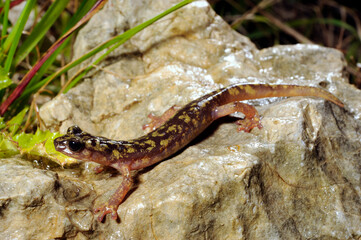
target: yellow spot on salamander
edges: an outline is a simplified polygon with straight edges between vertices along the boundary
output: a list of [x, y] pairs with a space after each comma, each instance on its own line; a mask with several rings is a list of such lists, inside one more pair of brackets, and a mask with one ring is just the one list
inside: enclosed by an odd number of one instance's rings
[[153, 147], [149, 147], [146, 149], [148, 152], [154, 149], [156, 147], [151, 146]]
[[190, 117], [187, 115], [183, 115], [179, 116], [179, 119], [183, 120], [185, 120], [183, 121], [187, 123], [191, 121]]
[[143, 146], [146, 144], [142, 141], [134, 141], [133, 143], [136, 147], [138, 145], [139, 146]]
[[229, 92], [232, 96], [236, 96], [239, 95], [240, 92], [237, 88], [233, 87], [235, 88], [231, 88], [230, 87]]
[[246, 85], [245, 88], [246, 93], [249, 95], [255, 95], [256, 94], [256, 90], [248, 85]]
[[167, 131], [168, 132], [176, 131], [177, 125], [173, 125], [169, 127]]
[[130, 148], [127, 148], [127, 153], [132, 153], [136, 152], [136, 149], [132, 147], [128, 147]]
[[161, 146], [168, 146], [169, 142], [169, 139], [163, 139], [165, 140], [161, 140], [160, 143]]
[[192, 122], [194, 126], [197, 126], [198, 125], [198, 121], [196, 119], [192, 119]]
[[162, 125], [160, 126], [156, 129], [161, 130], [165, 128], [165, 125]]
[[157, 137], [166, 135], [164, 133], [160, 133], [157, 131], [156, 131], [152, 133], [152, 137]]
[[151, 140], [147, 140], [146, 142], [145, 140], [145, 143], [151, 145], [152, 148], [156, 146], [156, 145], [155, 141]]
[[112, 154], [115, 158], [119, 158], [120, 156], [120, 154], [118, 150], [114, 149], [112, 152]]

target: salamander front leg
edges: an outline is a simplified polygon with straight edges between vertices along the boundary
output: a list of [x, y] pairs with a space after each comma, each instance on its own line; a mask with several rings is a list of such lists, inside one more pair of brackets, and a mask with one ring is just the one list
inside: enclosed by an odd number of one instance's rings
[[152, 113], [148, 115], [148, 118], [152, 119], [150, 120], [152, 121], [148, 124], [143, 125], [143, 130], [146, 130], [146, 128], [149, 132], [154, 130], [161, 126], [164, 123], [173, 116], [174, 116], [177, 111], [180, 110], [181, 107], [177, 106], [178, 105], [174, 105], [166, 111], [160, 116], [156, 116], [153, 114]]
[[94, 211], [95, 213], [100, 212], [100, 214], [98, 217], [98, 221], [101, 222], [106, 215], [110, 213], [111, 213], [111, 215], [112, 219], [117, 220], [118, 217], [117, 212], [118, 207], [120, 204], [124, 199], [126, 195], [129, 191], [132, 185], [133, 181], [131, 177], [130, 170], [129, 166], [121, 166], [119, 169], [123, 176], [123, 180], [121, 184], [109, 200], [101, 206], [95, 209]]
[[236, 122], [237, 126], [239, 124], [238, 131], [242, 131], [249, 132], [254, 128], [257, 127], [260, 129], [262, 128], [262, 124], [260, 123], [260, 119], [259, 115], [257, 111], [253, 106], [240, 102], [231, 102], [233, 103], [226, 104], [218, 107], [214, 110], [213, 115], [214, 119], [217, 119], [224, 116], [237, 112], [242, 112], [245, 116], [245, 118]]

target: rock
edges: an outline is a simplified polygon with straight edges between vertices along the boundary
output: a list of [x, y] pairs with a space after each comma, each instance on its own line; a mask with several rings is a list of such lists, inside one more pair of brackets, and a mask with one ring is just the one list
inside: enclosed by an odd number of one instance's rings
[[[19, 158], [0, 159], [0, 239], [52, 239], [66, 237], [76, 236], [77, 232], [90, 230], [93, 217], [90, 210], [91, 206], [90, 200], [95, 198], [95, 194], [91, 190], [91, 185], [82, 181], [80, 181], [69, 173], [65, 174], [60, 171], [45, 170], [34, 168], [30, 162]], [[81, 214], [81, 221], [79, 225], [75, 219], [77, 215]]]
[[[182, 151], [165, 161], [138, 172], [136, 186], [118, 210], [120, 223], [107, 217], [105, 223], [98, 223], [91, 210], [107, 200], [122, 180], [122, 176], [113, 171], [106, 171], [97, 175], [91, 172], [93, 164], [80, 164], [63, 169], [38, 170], [24, 160], [1, 160], [0, 176], [5, 176], [6, 181], [0, 181], [1, 239], [9, 236], [38, 239], [64, 237], [79, 239], [93, 238], [114, 239], [356, 239], [361, 237], [360, 167], [361, 157], [361, 122], [360, 91], [349, 85], [343, 71], [345, 64], [342, 54], [336, 50], [313, 45], [280, 46], [259, 50], [245, 37], [234, 32], [210, 7], [206, 1], [196, 1], [144, 30], [118, 49], [80, 84], [67, 93], [42, 106], [40, 114], [46, 128], [65, 132], [69, 126], [76, 124], [93, 134], [124, 140], [143, 135], [142, 125], [148, 122], [147, 115], [152, 112], [159, 115], [175, 104], [182, 105], [217, 88], [238, 82], [253, 83], [293, 84], [319, 86], [339, 97], [346, 104], [346, 110], [320, 99], [299, 97], [287, 99], [267, 99], [252, 101], [262, 116], [263, 130], [254, 129], [250, 133], [238, 132], [230, 117], [219, 120]], [[80, 31], [75, 48], [76, 58], [98, 44], [154, 16], [178, 2], [161, 0], [135, 1], [126, 0], [117, 2], [110, 2]], [[53, 224], [47, 232], [42, 230], [49, 217]], [[14, 187], [16, 182], [24, 183], [24, 190]], [[21, 172], [9, 171], [14, 168], [22, 168]]]

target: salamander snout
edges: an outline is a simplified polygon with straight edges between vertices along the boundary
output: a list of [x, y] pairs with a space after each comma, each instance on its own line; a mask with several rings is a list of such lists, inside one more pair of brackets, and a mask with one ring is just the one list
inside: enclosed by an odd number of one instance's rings
[[59, 137], [54, 140], [54, 145], [56, 150], [63, 153], [67, 155], [74, 154], [81, 152], [85, 147], [84, 143], [78, 139], [72, 137], [68, 138], [70, 137], [66, 135], [65, 136]]

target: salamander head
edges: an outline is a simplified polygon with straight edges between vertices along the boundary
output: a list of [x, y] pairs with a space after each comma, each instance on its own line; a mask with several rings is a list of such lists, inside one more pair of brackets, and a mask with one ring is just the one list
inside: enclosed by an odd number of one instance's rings
[[112, 152], [116, 146], [108, 139], [100, 137], [96, 137], [84, 132], [77, 126], [73, 126], [68, 129], [67, 134], [57, 138], [54, 141], [54, 145], [56, 150], [70, 157], [86, 161], [91, 161], [99, 163], [105, 165], [110, 165], [111, 161]]

